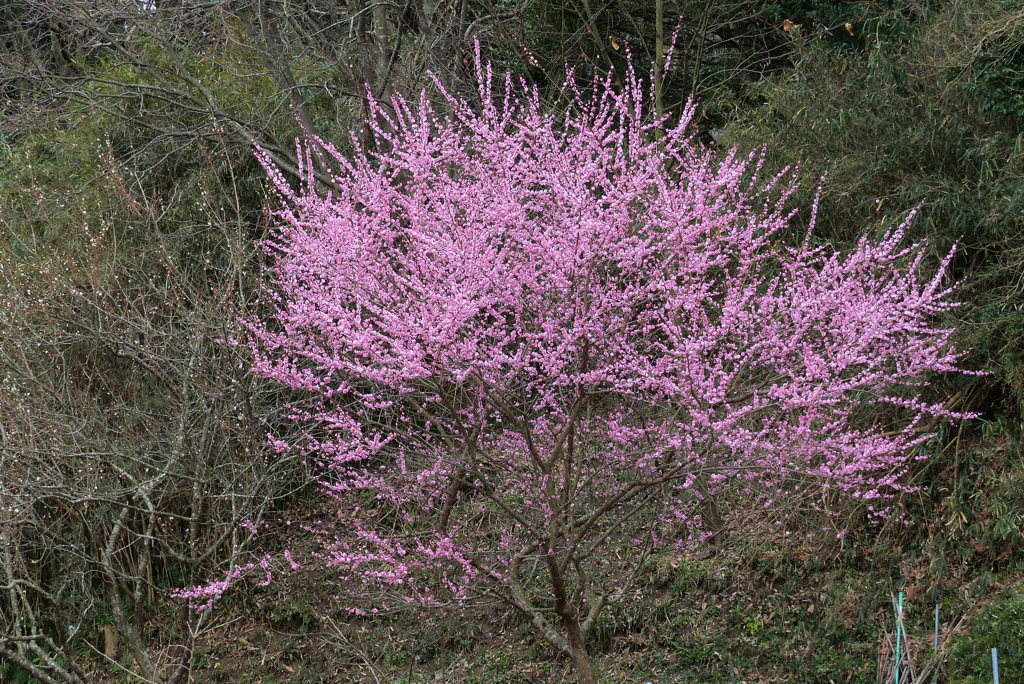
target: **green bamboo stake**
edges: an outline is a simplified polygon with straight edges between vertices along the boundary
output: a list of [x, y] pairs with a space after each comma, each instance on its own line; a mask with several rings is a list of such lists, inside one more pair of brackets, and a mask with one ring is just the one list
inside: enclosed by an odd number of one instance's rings
[[902, 619], [903, 605], [903, 592], [899, 592], [896, 625], [896, 653], [895, 684], [899, 684], [900, 680], [901, 648]]

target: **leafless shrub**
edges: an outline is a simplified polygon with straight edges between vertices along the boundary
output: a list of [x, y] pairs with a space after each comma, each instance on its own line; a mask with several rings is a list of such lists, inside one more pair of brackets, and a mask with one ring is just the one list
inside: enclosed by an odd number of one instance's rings
[[[276, 397], [245, 373], [240, 350], [218, 341], [232, 337], [249, 294], [245, 290], [252, 252], [238, 226], [226, 223], [192, 227], [205, 232], [206, 255], [182, 253], [172, 243], [197, 239], [196, 234], [161, 234], [160, 207], [135, 186], [121, 210], [137, 212], [131, 230], [151, 232], [128, 242], [115, 228], [82, 224], [80, 240], [65, 234], [63, 244], [42, 239], [0, 254], [0, 417], [0, 654], [45, 681], [84, 681], [81, 650], [95, 649], [114, 668], [122, 644], [131, 665], [119, 665], [145, 681], [173, 681], [188, 671], [191, 644], [205, 620], [166, 600], [169, 588], [209, 579], [245, 558], [252, 536], [240, 522], [260, 520], [267, 508], [309, 479], [300, 463], [270, 456], [264, 444]], [[175, 612], [179, 639], [155, 638], [146, 631], [155, 612]]]

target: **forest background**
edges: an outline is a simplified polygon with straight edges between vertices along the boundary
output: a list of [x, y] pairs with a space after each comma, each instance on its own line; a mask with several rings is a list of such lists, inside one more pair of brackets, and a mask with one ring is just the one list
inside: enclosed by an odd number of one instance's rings
[[[911, 645], [927, 660], [935, 604], [941, 605], [943, 679], [986, 682], [989, 648], [1000, 646], [1004, 672], [1024, 671], [1024, 591], [1021, 587], [1024, 477], [1020, 443], [1024, 405], [1024, 9], [1014, 0], [827, 2], [808, 0], [450, 0], [150, 0], [8, 0], [0, 6], [0, 681], [563, 681], [568, 666], [500, 608], [433, 621], [398, 615], [358, 621], [331, 607], [330, 576], [313, 573], [228, 594], [216, 611], [194, 614], [168, 594], [301, 538], [301, 521], [317, 518], [321, 501], [306, 463], [267, 452], [265, 435], [291, 430], [277, 409], [292, 397], [247, 373], [245, 351], [217, 342], [234, 334], [257, 289], [271, 198], [251, 145], [261, 144], [284, 171], [296, 168], [294, 140], [305, 129], [342, 144], [367, 114], [364, 83], [380, 98], [428, 87], [431, 72], [456, 91], [472, 92], [474, 40], [497, 68], [525, 76], [553, 101], [568, 65], [584, 78], [624, 64], [628, 52], [641, 70], [660, 66], [676, 30], [673, 64], [656, 86], [662, 112], [679, 113], [690, 96], [700, 103], [694, 131], [710, 146], [765, 151], [774, 170], [798, 163], [804, 189], [793, 206], [809, 207], [824, 173], [816, 238], [843, 246], [920, 208], [911, 237], [927, 237], [936, 256], [960, 244], [953, 268], [963, 304], [950, 315], [973, 368], [989, 371], [945, 388], [959, 410], [981, 412], [982, 418], [940, 430], [912, 479], [921, 489], [898, 502], [910, 525], [869, 526], [857, 519], [843, 540], [819, 530], [811, 517], [783, 540], [769, 520], [721, 504], [721, 540], [699, 553], [654, 557], [634, 583], [639, 601], [605, 613], [593, 646], [610, 681], [726, 681], [730, 668], [746, 681], [875, 681], [893, 625], [891, 594], [904, 591]], [[248, 528], [251, 519], [295, 522]]]

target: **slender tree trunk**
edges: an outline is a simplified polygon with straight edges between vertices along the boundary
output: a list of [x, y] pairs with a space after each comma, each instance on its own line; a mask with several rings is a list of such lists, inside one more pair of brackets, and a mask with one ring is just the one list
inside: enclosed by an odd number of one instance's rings
[[[584, 636], [576, 607], [569, 600], [563, 570], [552, 553], [547, 556], [547, 564], [555, 601], [554, 612], [560, 617], [565, 629], [565, 636], [563, 650], [567, 650], [572, 660], [579, 684], [598, 684], [591, 660], [584, 646]], [[552, 549], [555, 545], [553, 539], [549, 544]]]
[[563, 617], [563, 622], [565, 626], [567, 639], [571, 652], [571, 656], [578, 684], [597, 684], [597, 680], [591, 659], [583, 644], [579, 621], [574, 617]]

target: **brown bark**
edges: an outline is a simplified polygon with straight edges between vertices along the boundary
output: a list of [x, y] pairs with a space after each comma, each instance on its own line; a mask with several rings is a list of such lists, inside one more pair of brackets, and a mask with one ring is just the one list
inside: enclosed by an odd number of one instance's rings
[[563, 616], [563, 622], [565, 626], [567, 639], [570, 649], [574, 668], [579, 684], [597, 684], [597, 680], [591, 659], [584, 646], [579, 622], [575, 615]]
[[584, 646], [584, 635], [581, 629], [578, 613], [575, 606], [570, 602], [564, 576], [563, 569], [551, 553], [547, 558], [547, 565], [555, 599], [554, 612], [561, 618], [565, 631], [565, 640], [577, 677], [577, 681], [581, 684], [598, 684], [591, 660]]

